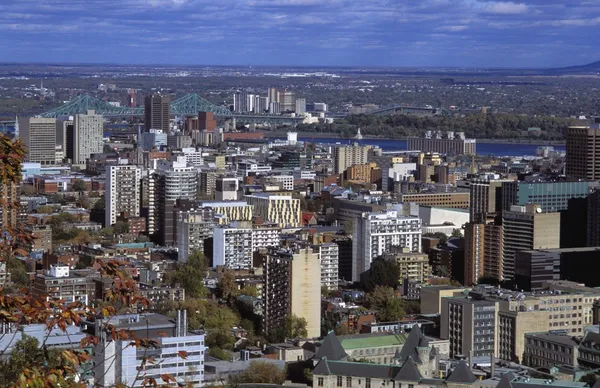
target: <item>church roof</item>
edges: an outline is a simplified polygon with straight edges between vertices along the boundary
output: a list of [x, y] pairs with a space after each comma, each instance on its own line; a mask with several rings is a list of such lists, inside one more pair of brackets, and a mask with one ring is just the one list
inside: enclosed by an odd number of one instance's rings
[[422, 380], [422, 376], [418, 369], [418, 368], [414, 361], [412, 357], [409, 356], [407, 360], [403, 364], [398, 372], [394, 377], [394, 380], [403, 381], [418, 382]]
[[419, 354], [417, 350], [418, 347], [429, 347], [429, 343], [424, 337], [418, 325], [416, 323], [411, 330], [405, 343], [402, 348], [400, 352], [397, 352], [395, 358], [401, 363], [405, 362], [409, 357], [412, 357], [414, 362], [421, 364], [423, 360], [420, 359]]
[[450, 374], [446, 380], [446, 382], [459, 383], [471, 384], [478, 380], [474, 375], [469, 367], [465, 361], [460, 361], [454, 371]]
[[326, 358], [330, 360], [342, 360], [347, 358], [348, 356], [341, 344], [339, 340], [332, 330], [324, 339], [321, 344], [314, 357], [315, 359], [319, 359]]

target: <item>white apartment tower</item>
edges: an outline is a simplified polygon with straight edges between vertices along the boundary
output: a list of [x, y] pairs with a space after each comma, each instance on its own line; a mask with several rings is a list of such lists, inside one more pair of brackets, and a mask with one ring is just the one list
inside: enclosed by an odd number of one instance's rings
[[89, 158], [91, 154], [103, 152], [103, 134], [104, 120], [103, 116], [95, 114], [94, 110], [88, 110], [86, 114], [78, 114], [74, 116], [73, 127], [73, 133], [69, 134], [69, 139], [66, 143], [72, 148], [67, 150], [67, 155], [72, 149], [72, 164], [85, 164]]
[[352, 281], [359, 281], [362, 273], [370, 269], [370, 265], [372, 261], [390, 250], [391, 247], [403, 247], [412, 252], [420, 252], [421, 248], [422, 226], [422, 221], [419, 217], [404, 216], [395, 210], [380, 212], [366, 212], [354, 220], [352, 273]]
[[132, 165], [115, 165], [106, 167], [105, 221], [105, 226], [109, 226], [114, 224], [121, 213], [125, 213], [131, 216], [139, 216], [140, 212], [140, 188], [142, 175], [140, 167]]
[[227, 268], [238, 270], [243, 269], [248, 270], [252, 268], [252, 260], [253, 256], [252, 245], [252, 228], [238, 228], [230, 226], [221, 226], [214, 229], [213, 256], [213, 266], [223, 266]]
[[339, 246], [334, 243], [325, 243], [319, 245], [319, 251], [321, 262], [321, 286], [325, 287], [329, 290], [338, 290], [339, 272]]

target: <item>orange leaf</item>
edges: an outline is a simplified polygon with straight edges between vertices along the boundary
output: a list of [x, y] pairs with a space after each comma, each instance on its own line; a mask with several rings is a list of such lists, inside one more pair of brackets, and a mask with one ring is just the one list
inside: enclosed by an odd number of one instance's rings
[[189, 354], [185, 351], [178, 351], [178, 355], [183, 359], [187, 359], [188, 355]]

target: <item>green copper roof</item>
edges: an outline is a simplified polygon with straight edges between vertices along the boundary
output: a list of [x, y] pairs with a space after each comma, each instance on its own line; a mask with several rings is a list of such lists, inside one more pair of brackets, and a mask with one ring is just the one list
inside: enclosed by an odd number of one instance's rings
[[365, 335], [338, 336], [344, 350], [349, 350], [363, 348], [383, 347], [388, 346], [403, 345], [406, 340], [406, 336], [402, 334], [394, 335], [395, 334], [385, 335], [376, 335], [369, 334]]

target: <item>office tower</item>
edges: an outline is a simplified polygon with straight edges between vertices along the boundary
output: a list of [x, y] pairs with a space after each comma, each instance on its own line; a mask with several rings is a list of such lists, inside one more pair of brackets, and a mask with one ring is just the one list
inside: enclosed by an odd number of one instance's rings
[[214, 117], [214, 113], [212, 112], [198, 112], [198, 130], [205, 130], [210, 132], [214, 132], [217, 127], [217, 122]]
[[177, 160], [179, 159], [189, 167], [202, 167], [204, 164], [204, 160], [202, 151], [197, 149], [193, 147], [186, 147], [188, 148], [183, 148], [179, 151], [172, 152], [171, 160]]
[[215, 199], [217, 171], [212, 170], [207, 170], [199, 172], [199, 198], [208, 199]]
[[19, 118], [19, 137], [23, 142], [27, 150], [24, 161], [29, 162], [38, 162], [44, 165], [48, 165], [55, 164], [56, 136], [56, 119], [52, 118], [44, 118], [33, 117], [29, 118]]
[[414, 151], [419, 150], [423, 152], [434, 152], [442, 154], [461, 155], [476, 155], [476, 139], [466, 139], [463, 132], [448, 132], [444, 134], [440, 131], [427, 131], [422, 138], [412, 137], [408, 138], [408, 149]]
[[177, 199], [187, 199], [192, 200], [196, 198], [197, 190], [197, 174], [194, 167], [187, 167], [184, 157], [178, 157], [173, 161], [161, 160], [158, 166], [158, 169], [151, 172], [148, 178], [148, 187], [150, 200], [148, 210], [148, 232], [160, 245], [173, 246], [177, 244], [173, 231], [176, 222], [173, 218], [173, 208]]
[[463, 296], [461, 297], [454, 297], [442, 298], [440, 320], [440, 338], [450, 340], [450, 357], [454, 358], [460, 355], [469, 355], [473, 357], [479, 357], [496, 355], [498, 310], [498, 302], [479, 300]]
[[597, 151], [600, 149], [600, 117], [594, 117], [590, 127], [571, 127], [567, 129], [566, 136], [566, 176], [574, 178], [592, 180], [600, 180], [600, 152]]
[[142, 176], [140, 167], [130, 165], [112, 165], [106, 167], [105, 220], [105, 226], [109, 226], [113, 225], [121, 214], [128, 216], [140, 216], [140, 188]]
[[339, 274], [339, 248], [337, 244], [333, 243], [323, 243], [318, 246], [321, 263], [321, 286], [325, 287], [329, 290], [338, 290]]
[[470, 222], [465, 225], [464, 230], [464, 243], [465, 247], [464, 262], [464, 284], [468, 286], [477, 284], [482, 277], [495, 279], [499, 281], [502, 280], [502, 258], [503, 250], [502, 227], [493, 223], [475, 222]]
[[587, 246], [592, 247], [596, 247], [600, 246], [600, 190], [596, 190], [589, 195], [587, 202], [587, 242]]
[[66, 151], [67, 147], [67, 133], [70, 127], [74, 126], [73, 118], [75, 117], [71, 116], [67, 119], [63, 120], [56, 120], [56, 146], [60, 146], [63, 151]]
[[515, 273], [515, 262], [516, 252], [522, 250], [555, 248], [559, 248], [560, 236], [560, 213], [543, 213], [541, 208], [537, 203], [524, 206], [512, 206], [510, 211], [503, 212], [502, 217], [503, 239], [503, 280], [513, 280]]
[[532, 182], [523, 181], [502, 182], [502, 202], [503, 210], [510, 210], [511, 206], [516, 205], [523, 206], [529, 204], [538, 204], [543, 212], [557, 212], [568, 209], [569, 200], [573, 198], [587, 198], [592, 188], [593, 182], [579, 181], [549, 182], [539, 181]]
[[281, 107], [281, 111], [286, 112], [292, 112], [295, 110], [296, 104], [296, 99], [295, 92], [287, 90], [286, 90], [279, 92], [279, 102]]
[[294, 198], [290, 195], [274, 195], [267, 193], [258, 193], [251, 195], [246, 195], [244, 198], [248, 204], [254, 207], [254, 215], [260, 217], [263, 221], [277, 224], [281, 227], [299, 227], [301, 224], [300, 200]]
[[274, 114], [280, 114], [281, 112], [281, 106], [279, 102], [271, 101], [269, 104], [269, 113]]
[[183, 149], [187, 148], [191, 148], [193, 144], [191, 136], [182, 134], [177, 134], [173, 135], [167, 135], [167, 145], [168, 149], [173, 150]]
[[409, 252], [420, 252], [421, 248], [421, 220], [417, 217], [402, 216], [399, 211], [393, 210], [376, 213], [362, 213], [362, 215], [354, 220], [353, 245], [353, 260], [352, 281], [359, 281], [361, 274], [370, 269], [370, 265], [373, 260], [381, 256], [395, 246], [407, 248]]
[[308, 248], [290, 248], [283, 250], [271, 248], [268, 252], [263, 263], [264, 273], [264, 333], [268, 336], [273, 334], [285, 327], [285, 321], [288, 316], [293, 315], [306, 320], [308, 338], [315, 338], [320, 336], [321, 326], [321, 270], [319, 254]]
[[104, 119], [102, 115], [98, 115], [92, 110], [88, 110], [86, 114], [75, 114], [73, 124], [67, 127], [67, 140], [65, 149], [67, 158], [71, 160], [73, 164], [85, 164], [91, 154], [99, 154], [103, 152]]
[[221, 176], [216, 178], [215, 185], [215, 198], [217, 201], [221, 201], [238, 200], [239, 182], [238, 177], [225, 177]]
[[470, 219], [472, 222], [492, 218], [497, 215], [502, 211], [502, 185], [506, 182], [514, 182], [510, 180], [473, 180], [470, 185]]
[[349, 167], [356, 165], [363, 165], [368, 163], [368, 154], [372, 147], [373, 146], [359, 146], [357, 142], [350, 146], [341, 146], [335, 147], [333, 151], [334, 165], [334, 172], [338, 175], [344, 172]]
[[146, 132], [142, 133], [142, 137], [141, 141], [144, 151], [149, 151], [160, 150], [166, 148], [168, 143], [168, 135], [165, 131], [158, 129], [150, 129]]
[[176, 213], [177, 220], [176, 237], [178, 248], [178, 262], [184, 263], [188, 261], [190, 255], [195, 251], [204, 253], [206, 240], [213, 237], [213, 230], [216, 225], [214, 209], [208, 208], [197, 209], [183, 210]]
[[252, 267], [253, 252], [252, 247], [252, 228], [239, 228], [228, 225], [222, 225], [214, 228], [213, 257], [213, 267], [222, 266], [226, 268], [237, 270], [250, 270]]
[[270, 103], [271, 102], [280, 103], [280, 92], [275, 88], [269, 88], [267, 97]]
[[470, 193], [466, 191], [451, 191], [449, 192], [443, 191], [437, 192], [413, 193], [401, 193], [396, 195], [402, 203], [407, 203], [416, 204], [424, 206], [443, 207], [459, 209], [468, 209], [470, 201]]
[[255, 96], [254, 108], [253, 112], [259, 114], [264, 114], [269, 108], [269, 98], [267, 97], [262, 97], [258, 95]]
[[300, 98], [295, 100], [295, 113], [299, 115], [306, 113], [306, 99], [304, 98]]
[[170, 106], [171, 98], [167, 96], [153, 95], [145, 96], [145, 130], [155, 129], [162, 130], [166, 135], [170, 129]]
[[[203, 387], [205, 373], [204, 368], [204, 362], [206, 349], [204, 331], [188, 332], [187, 310], [179, 310], [174, 318], [155, 313], [118, 315], [110, 318], [110, 323], [117, 331], [130, 333], [133, 338], [143, 338], [156, 341], [157, 345], [150, 355], [155, 363], [146, 363], [143, 350], [130, 345], [132, 339], [113, 338], [102, 325], [107, 323], [98, 318], [95, 327], [92, 323], [92, 333], [100, 339], [92, 354], [92, 361], [94, 380], [93, 386], [111, 387], [124, 385], [131, 386], [142, 386], [145, 379], [152, 374], [158, 376], [171, 376], [177, 381], [183, 381], [190, 386], [197, 387]], [[186, 357], [182, 358], [178, 352], [185, 351]], [[140, 373], [143, 369], [147, 372]]]
[[234, 100], [233, 107], [235, 113], [244, 113], [248, 112], [248, 94], [249, 93], [245, 92], [238, 91], [234, 93], [233, 100]]
[[246, 111], [249, 112], [253, 112], [255, 108], [254, 107], [255, 99], [255, 95], [253, 94], [247, 94], [246, 97]]

